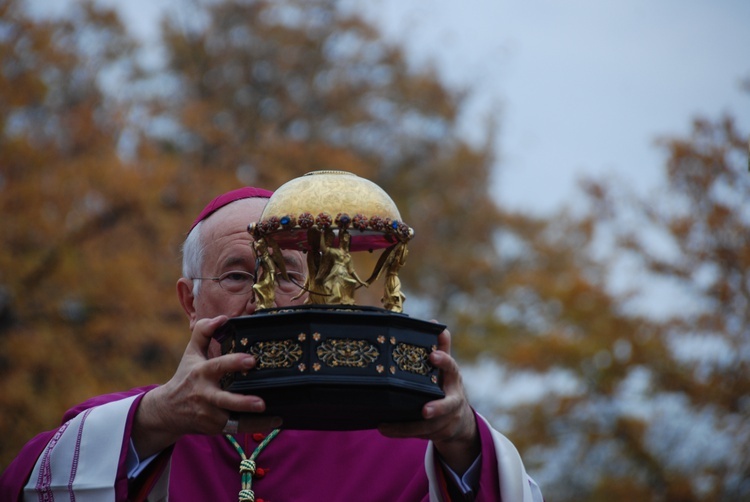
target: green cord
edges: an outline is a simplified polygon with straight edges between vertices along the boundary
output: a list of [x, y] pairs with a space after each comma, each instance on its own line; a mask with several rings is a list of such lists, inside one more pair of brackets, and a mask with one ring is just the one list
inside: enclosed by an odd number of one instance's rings
[[255, 502], [255, 497], [252, 488], [252, 480], [256, 470], [256, 465], [255, 461], [259, 455], [263, 450], [280, 431], [280, 429], [275, 429], [269, 434], [263, 440], [255, 449], [248, 459], [243, 449], [237, 440], [231, 434], [224, 435], [234, 447], [241, 457], [240, 468], [242, 489], [239, 493], [239, 502]]

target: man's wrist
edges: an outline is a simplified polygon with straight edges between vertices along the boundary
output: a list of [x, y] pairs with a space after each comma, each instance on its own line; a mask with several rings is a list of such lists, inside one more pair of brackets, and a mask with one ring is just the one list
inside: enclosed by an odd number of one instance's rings
[[463, 420], [467, 425], [461, 428], [458, 434], [454, 437], [446, 440], [438, 441], [432, 441], [435, 447], [445, 465], [449, 467], [452, 471], [461, 476], [469, 469], [479, 456], [481, 452], [481, 444], [478, 426], [476, 422], [476, 417], [473, 411], [469, 407], [469, 415]]
[[171, 445], [178, 439], [179, 435], [164, 425], [159, 419], [158, 405], [157, 404], [159, 391], [162, 387], [158, 387], [146, 393], [140, 402], [135, 414], [132, 432], [131, 433], [131, 439], [135, 452], [139, 458], [147, 458], [157, 454]]

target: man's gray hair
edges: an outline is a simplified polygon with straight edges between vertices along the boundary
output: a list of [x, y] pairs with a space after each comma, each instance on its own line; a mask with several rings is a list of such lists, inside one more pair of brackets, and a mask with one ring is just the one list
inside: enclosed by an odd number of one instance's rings
[[[191, 230], [183, 244], [182, 249], [182, 254], [183, 258], [182, 265], [182, 276], [189, 279], [202, 276], [202, 265], [205, 249], [201, 235], [201, 229], [203, 225], [203, 221], [201, 221]], [[197, 296], [201, 282], [199, 279], [194, 279], [192, 293], [195, 298]]]

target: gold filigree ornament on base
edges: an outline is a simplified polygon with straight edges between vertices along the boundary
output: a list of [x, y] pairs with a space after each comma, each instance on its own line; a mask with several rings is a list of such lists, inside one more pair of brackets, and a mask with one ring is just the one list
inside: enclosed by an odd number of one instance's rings
[[[370, 181], [344, 171], [316, 171], [285, 183], [271, 197], [259, 220], [248, 225], [259, 279], [254, 288], [257, 311], [252, 315], [231, 319], [216, 335], [224, 353], [241, 351], [251, 353], [262, 363], [249, 372], [227, 375], [222, 384], [232, 392], [260, 395], [266, 402], [266, 414], [282, 416], [286, 429], [348, 430], [374, 428], [380, 423], [419, 420], [424, 403], [444, 396], [438, 382], [438, 372], [429, 362], [429, 354], [437, 347], [437, 337], [445, 326], [409, 317], [403, 313], [404, 297], [398, 273], [404, 265], [414, 230], [402, 221], [397, 207], [385, 191]], [[297, 250], [305, 253], [309, 273], [297, 296], [307, 295], [304, 306], [274, 308], [277, 281], [291, 281], [282, 258], [282, 250]], [[370, 286], [385, 275], [381, 308], [355, 305], [355, 290]], [[368, 278], [363, 280], [354, 268], [352, 253], [380, 250], [381, 254]]]

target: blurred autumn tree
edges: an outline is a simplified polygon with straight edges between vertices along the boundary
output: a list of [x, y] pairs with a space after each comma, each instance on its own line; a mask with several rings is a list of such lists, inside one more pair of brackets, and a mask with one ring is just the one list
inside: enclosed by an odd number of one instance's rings
[[[567, 501], [643, 500], [656, 501], [729, 501], [750, 499], [750, 291], [750, 175], [747, 171], [746, 135], [741, 134], [730, 117], [716, 121], [696, 120], [691, 137], [661, 141], [668, 155], [665, 186], [649, 197], [635, 195], [620, 181], [590, 180], [584, 185], [592, 208], [585, 217], [573, 219], [562, 216], [534, 223], [526, 217], [509, 217], [499, 236], [508, 273], [498, 287], [499, 307], [484, 324], [485, 331], [473, 330], [462, 346], [472, 351], [491, 350], [501, 365], [482, 361], [484, 378], [493, 370], [500, 387], [494, 393], [475, 388], [476, 404], [489, 410], [496, 421], [504, 423], [549, 497]], [[613, 271], [627, 278], [628, 290], [609, 287]], [[603, 258], [602, 243], [615, 252]]]
[[[172, 373], [187, 338], [185, 319], [174, 298], [174, 283], [179, 273], [179, 245], [194, 214], [217, 193], [244, 183], [274, 188], [290, 178], [315, 169], [346, 169], [373, 180], [393, 195], [405, 221], [418, 230], [403, 277], [412, 305], [451, 324], [458, 353], [480, 363], [467, 367], [467, 377], [485, 371], [471, 385], [475, 404], [515, 441], [550, 499], [565, 501], [672, 500], [736, 500], [748, 496], [748, 463], [741, 453], [748, 448], [747, 353], [747, 210], [748, 180], [741, 169], [739, 135], [730, 122], [697, 124], [693, 138], [668, 142], [670, 184], [657, 199], [641, 200], [606, 182], [589, 182], [590, 215], [537, 218], [504, 210], [487, 193], [494, 157], [492, 122], [484, 145], [469, 145], [456, 126], [469, 93], [447, 89], [433, 70], [409, 67], [400, 48], [386, 44], [370, 24], [331, 1], [181, 1], [183, 15], [168, 16], [161, 25], [163, 66], [141, 67], [136, 45], [113, 14], [79, 2], [58, 19], [29, 18], [23, 0], [0, 0], [0, 205], [2, 212], [0, 270], [0, 424], [0, 468], [36, 431], [54, 426], [65, 408], [93, 394], [164, 380]], [[635, 269], [694, 291], [692, 308], [656, 320], [628, 306], [631, 297], [611, 291], [608, 275], [624, 258], [604, 259], [596, 248], [607, 237]], [[669, 244], [670, 255], [656, 255], [643, 230]], [[501, 370], [489, 386], [485, 364]]]
[[480, 250], [491, 247], [492, 222], [500, 215], [486, 192], [493, 158], [490, 144], [475, 149], [460, 137], [456, 121], [465, 95], [444, 88], [432, 70], [412, 70], [406, 64], [400, 49], [384, 43], [373, 28], [356, 15], [338, 10], [334, 2], [210, 2], [195, 5], [190, 18], [171, 17], [163, 23], [164, 65], [145, 69], [139, 62], [137, 47], [113, 13], [86, 3], [73, 4], [60, 19], [28, 16], [23, 0], [3, 1], [0, 29], [0, 98], [2, 105], [0, 203], [3, 213], [0, 283], [3, 295], [0, 343], [1, 421], [0, 467], [37, 431], [54, 426], [64, 409], [90, 395], [166, 379], [172, 373], [187, 338], [186, 323], [174, 297], [174, 283], [179, 274], [179, 246], [192, 218], [216, 193], [245, 183], [274, 188], [291, 177], [316, 169], [345, 169], [366, 176], [392, 192], [410, 225], [424, 229], [417, 248], [438, 248], [448, 238], [457, 240], [450, 259], [415, 249], [425, 262], [410, 272], [415, 291], [432, 291], [436, 299], [446, 283], [445, 299], [471, 285], [483, 268], [455, 258], [461, 253], [474, 253], [462, 260], [488, 261]]
[[177, 333], [175, 323], [181, 312], [167, 299], [173, 287], [168, 282], [175, 276], [175, 233], [167, 215], [154, 219], [155, 213], [166, 213], [160, 194], [169, 173], [122, 161], [118, 152], [128, 106], [102, 93], [102, 79], [116, 72], [124, 81], [137, 73], [133, 52], [135, 46], [114, 15], [82, 3], [63, 20], [30, 19], [20, 1], [0, 1], [0, 207], [2, 211], [0, 267], [0, 427], [3, 437], [0, 464], [5, 465], [21, 444], [39, 430], [54, 424], [62, 409], [89, 394], [143, 381], [143, 373], [168, 375], [160, 366], [168, 349], [159, 333]]
[[[619, 433], [651, 469], [641, 469], [640, 476], [658, 497], [674, 500], [744, 500], [750, 498], [750, 368], [750, 184], [748, 169], [747, 133], [741, 133], [730, 116], [715, 121], [696, 119], [690, 137], [662, 141], [669, 154], [666, 164], [667, 186], [650, 198], [634, 198], [615, 186], [592, 184], [588, 187], [600, 222], [613, 229], [615, 244], [622, 254], [655, 279], [663, 281], [680, 300], [679, 309], [664, 316], [655, 337], [640, 346], [650, 350], [629, 363], [642, 375], [645, 396], [654, 400], [648, 405], [626, 410], [618, 425]], [[668, 308], [670, 299], [653, 298]], [[638, 345], [634, 345], [633, 356], [639, 356]]]

